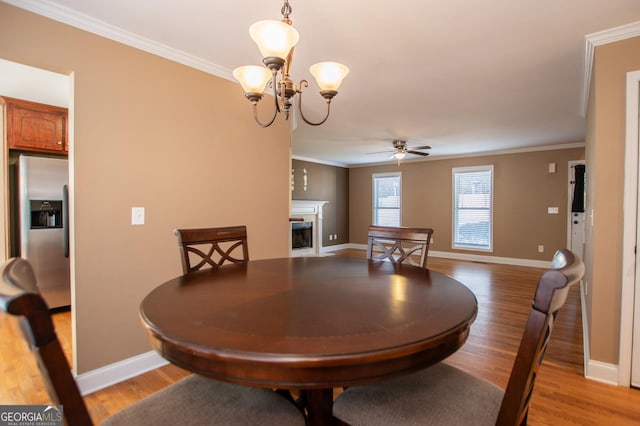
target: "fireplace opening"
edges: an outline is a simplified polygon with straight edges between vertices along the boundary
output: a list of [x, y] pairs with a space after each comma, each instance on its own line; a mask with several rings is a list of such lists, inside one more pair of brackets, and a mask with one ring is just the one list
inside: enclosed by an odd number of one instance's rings
[[292, 241], [292, 249], [313, 248], [313, 222], [295, 222], [291, 223]]

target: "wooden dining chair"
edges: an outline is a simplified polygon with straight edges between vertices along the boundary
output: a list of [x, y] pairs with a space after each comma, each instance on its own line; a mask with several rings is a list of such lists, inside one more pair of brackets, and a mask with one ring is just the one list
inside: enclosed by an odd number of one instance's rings
[[[242, 425], [259, 423], [263, 425], [305, 425], [304, 416], [294, 405], [273, 391], [266, 389], [245, 387], [217, 381], [193, 374], [144, 399], [137, 402], [112, 416], [103, 425], [134, 425], [151, 424], [155, 425], [208, 424]], [[12, 315], [20, 317], [25, 338], [35, 356], [52, 403], [62, 405], [66, 424], [74, 426], [92, 425], [92, 421], [86, 406], [73, 377], [54, 328], [49, 309], [44, 300], [38, 292], [34, 272], [27, 260], [13, 257], [0, 268], [0, 309]]]
[[570, 287], [582, 279], [584, 272], [584, 263], [569, 250], [558, 250], [554, 256], [551, 269], [544, 273], [538, 283], [533, 302], [509, 380], [505, 391], [492, 384], [444, 363], [440, 363], [419, 372], [376, 384], [350, 387], [338, 397], [334, 405], [334, 415], [342, 424], [375, 426], [392, 424], [413, 425], [494, 425], [508, 426], [526, 425], [530, 400], [538, 369], [542, 362], [557, 311], [565, 303]]
[[[398, 263], [406, 262], [412, 265], [422, 267], [426, 267], [428, 252], [433, 229], [427, 228], [392, 227], [370, 225], [368, 231], [368, 241], [366, 257], [373, 260], [387, 260]], [[414, 259], [419, 256], [419, 260]]]
[[181, 249], [181, 259], [184, 274], [198, 270], [207, 265], [216, 268], [226, 262], [239, 263], [249, 262], [248, 243], [246, 225], [225, 227], [192, 229], [178, 229], [173, 232], [178, 238], [178, 242]]

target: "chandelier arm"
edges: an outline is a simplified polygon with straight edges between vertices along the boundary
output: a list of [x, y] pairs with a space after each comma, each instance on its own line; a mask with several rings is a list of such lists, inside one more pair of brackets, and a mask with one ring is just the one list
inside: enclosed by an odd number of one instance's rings
[[276, 114], [281, 112], [281, 109], [280, 104], [278, 98], [279, 97], [277, 87], [278, 87], [277, 78], [277, 71], [273, 70], [272, 71], [272, 78], [271, 85], [273, 89], [274, 102], [276, 113]]
[[298, 109], [300, 113], [300, 115], [304, 122], [308, 124], [313, 126], [317, 126], [323, 124], [328, 119], [330, 112], [330, 107], [331, 99], [325, 99], [327, 105], [327, 109], [325, 117], [321, 121], [317, 122], [312, 122], [307, 119], [304, 115], [302, 108], [302, 87], [308, 87], [308, 80], [301, 80], [300, 85], [300, 89], [296, 91], [299, 95], [298, 105]]
[[278, 111], [274, 111], [274, 112], [273, 116], [269, 122], [265, 123], [263, 123], [259, 120], [257, 112], [257, 105], [255, 102], [253, 105], [253, 113], [254, 119], [257, 124], [263, 128], [270, 127], [268, 126], [272, 125], [276, 118], [278, 113]]
[[[260, 127], [264, 128], [268, 127], [273, 124], [277, 116], [279, 111], [275, 110], [271, 119], [271, 120], [266, 123], [263, 123], [259, 120], [257, 112], [257, 103], [252, 103], [253, 115], [255, 121]], [[277, 101], [276, 99], [276, 103], [277, 105]]]

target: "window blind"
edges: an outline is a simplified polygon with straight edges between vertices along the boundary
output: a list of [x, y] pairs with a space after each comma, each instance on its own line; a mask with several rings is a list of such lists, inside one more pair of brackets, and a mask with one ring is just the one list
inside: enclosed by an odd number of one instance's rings
[[373, 174], [373, 201], [374, 205], [373, 220], [374, 224], [380, 226], [400, 226], [401, 208], [401, 177], [399, 173], [391, 174]]
[[480, 166], [482, 167], [458, 168], [453, 168], [454, 182], [454, 247], [471, 249], [492, 250], [492, 211], [493, 189], [493, 166]]

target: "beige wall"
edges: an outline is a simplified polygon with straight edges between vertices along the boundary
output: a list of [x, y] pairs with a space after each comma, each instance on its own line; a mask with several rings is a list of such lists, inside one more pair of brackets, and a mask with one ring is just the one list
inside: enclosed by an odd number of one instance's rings
[[[372, 223], [372, 173], [401, 171], [402, 175], [402, 226], [426, 226], [434, 229], [432, 250], [447, 252], [482, 254], [500, 257], [542, 260], [550, 260], [554, 252], [567, 245], [567, 217], [568, 161], [584, 159], [584, 148], [498, 155], [404, 163], [399, 167], [395, 165], [350, 168], [350, 242], [365, 244], [368, 224]], [[494, 248], [492, 253], [452, 250], [452, 168], [478, 165], [494, 165]], [[547, 215], [547, 207], [559, 207], [559, 215]], [[548, 173], [548, 162], [557, 164], [557, 173]], [[544, 253], [538, 253], [538, 244], [545, 247]]]
[[[248, 226], [250, 255], [252, 259], [288, 256], [288, 231], [290, 135], [287, 125], [282, 123], [268, 129], [261, 129], [253, 123], [249, 104], [236, 84], [7, 5], [0, 2], [0, 58], [75, 75], [72, 153], [73, 179], [71, 185], [75, 231], [75, 258], [77, 361], [78, 372], [82, 373], [151, 350], [138, 317], [138, 307], [142, 298], [158, 284], [179, 274], [181, 270], [173, 228], [243, 224]], [[131, 206], [146, 207], [146, 225], [130, 226]]]
[[630, 39], [596, 47], [595, 52], [587, 121], [586, 154], [588, 161], [587, 210], [593, 212], [593, 226], [587, 227], [587, 265], [586, 278], [588, 294], [590, 335], [590, 359], [618, 365], [619, 348], [622, 257], [624, 161], [626, 94], [626, 72], [640, 70], [640, 37]]

